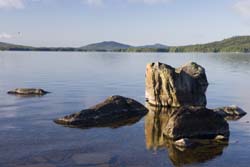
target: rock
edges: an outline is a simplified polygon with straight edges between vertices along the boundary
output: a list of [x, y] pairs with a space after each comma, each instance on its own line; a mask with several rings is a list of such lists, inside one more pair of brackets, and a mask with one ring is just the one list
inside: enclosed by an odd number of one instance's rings
[[217, 135], [215, 138], [215, 140], [220, 140], [218, 141], [224, 140], [228, 140], [228, 138], [222, 135]]
[[48, 93], [50, 93], [42, 89], [36, 88], [17, 88], [17, 89], [6, 92], [9, 94], [20, 95], [25, 95], [23, 96], [28, 95], [44, 95]]
[[228, 138], [229, 136], [229, 126], [225, 119], [220, 115], [211, 110], [205, 108], [197, 107], [183, 107], [181, 108], [175, 109], [175, 111], [171, 114], [167, 124], [163, 131], [164, 134], [169, 138], [176, 140], [183, 138], [188, 138], [193, 139], [191, 138], [208, 139], [213, 139], [218, 135], [222, 135]]
[[192, 143], [188, 138], [182, 138], [184, 139], [180, 139], [174, 142], [175, 145], [179, 147], [189, 147], [193, 145], [193, 141]]
[[[145, 137], [146, 145], [148, 149], [153, 149], [164, 146], [167, 142], [176, 143], [173, 141], [188, 138], [189, 142], [194, 145], [201, 144], [199, 145], [208, 144], [207, 142], [214, 142], [214, 140], [218, 135], [223, 136], [227, 140], [229, 135], [229, 130], [227, 122], [219, 115], [210, 110], [204, 108], [196, 107], [175, 108], [155, 107], [148, 104], [146, 106], [149, 111], [145, 118]], [[226, 134], [226, 138], [223, 134]]]
[[151, 63], [147, 65], [146, 72], [146, 99], [151, 105], [158, 106], [178, 107], [185, 106], [206, 106], [206, 102], [207, 104], [205, 93], [208, 86], [208, 83], [204, 68], [197, 64], [193, 62], [188, 63], [176, 69], [168, 65], [162, 63], [156, 62], [158, 63]]
[[239, 107], [235, 105], [231, 105], [233, 106], [223, 107], [222, 107], [214, 109], [214, 111], [222, 116], [228, 120], [237, 120], [246, 115], [247, 114], [244, 110]]
[[200, 163], [206, 161], [211, 160], [222, 154], [224, 149], [229, 143], [226, 141], [222, 143], [214, 140], [194, 139], [188, 139], [193, 144], [189, 147], [183, 147], [177, 146], [173, 140], [166, 137], [163, 133], [163, 131], [169, 121], [170, 117], [177, 109], [165, 108], [154, 107], [147, 104], [149, 111], [145, 118], [145, 138], [147, 149], [151, 150], [155, 150], [160, 149], [160, 150], [167, 149], [168, 155], [169, 153], [169, 158], [175, 166], [184, 166], [188, 164]]
[[108, 98], [103, 102], [98, 104], [88, 109], [83, 110], [79, 112], [54, 120], [56, 123], [70, 126], [83, 128], [100, 127], [112, 127], [120, 125], [126, 123], [130, 123], [129, 120], [137, 120], [137, 121], [147, 113], [147, 110], [143, 105], [132, 99], [123, 97], [121, 96], [112, 96]]

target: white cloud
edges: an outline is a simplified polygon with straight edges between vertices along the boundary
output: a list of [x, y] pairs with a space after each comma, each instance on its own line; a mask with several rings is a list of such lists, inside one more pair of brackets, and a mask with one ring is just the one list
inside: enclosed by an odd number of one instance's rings
[[239, 0], [234, 6], [234, 8], [238, 13], [244, 17], [245, 17], [249, 18], [250, 16], [250, 0]]
[[8, 39], [13, 38], [13, 36], [7, 33], [0, 33], [0, 39]]
[[24, 0], [0, 0], [0, 8], [4, 8], [11, 9], [12, 8], [19, 9], [24, 7]]

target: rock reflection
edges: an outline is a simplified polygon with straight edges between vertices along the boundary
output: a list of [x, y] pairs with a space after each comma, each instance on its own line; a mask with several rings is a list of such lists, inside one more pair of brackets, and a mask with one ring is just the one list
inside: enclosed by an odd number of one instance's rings
[[201, 163], [215, 158], [223, 154], [223, 150], [228, 144], [228, 142], [221, 142], [210, 140], [194, 140], [195, 144], [196, 143], [194, 147], [190, 148], [180, 148], [176, 146], [172, 140], [165, 137], [163, 133], [163, 129], [166, 125], [169, 119], [170, 114], [175, 111], [173, 109], [161, 108], [153, 107], [147, 104], [149, 111], [145, 118], [145, 135], [146, 145], [147, 149], [152, 150], [156, 150], [162, 148], [166, 148], [168, 151], [168, 155], [174, 166], [179, 166], [196, 163]]
[[153, 107], [148, 104], [147, 103], [147, 107], [149, 111], [145, 118], [145, 131], [146, 145], [147, 149], [154, 149], [154, 150], [165, 145], [166, 141], [166, 140], [163, 134], [163, 129], [166, 125], [168, 121], [169, 117], [169, 113], [167, 109], [165, 108], [163, 108]]
[[30, 98], [39, 97], [37, 98], [42, 97], [46, 95], [44, 95], [30, 94], [9, 94], [10, 96], [14, 96], [20, 98]]
[[138, 122], [145, 116], [143, 115], [139, 116], [135, 116], [130, 118], [125, 119], [110, 123], [102, 123], [95, 126], [89, 125], [90, 126], [86, 125], [83, 126], [79, 125], [63, 125], [63, 126], [71, 128], [89, 129], [94, 128], [110, 128], [114, 129], [119, 128], [125, 126], [130, 126], [137, 123]]
[[169, 158], [175, 166], [181, 166], [187, 164], [200, 163], [205, 162], [209, 160], [211, 160], [223, 154], [223, 149], [228, 145], [225, 143], [217, 143], [215, 142], [205, 143], [201, 145], [197, 146], [193, 148], [182, 149], [177, 147], [172, 143], [167, 141], [166, 146], [168, 149]]

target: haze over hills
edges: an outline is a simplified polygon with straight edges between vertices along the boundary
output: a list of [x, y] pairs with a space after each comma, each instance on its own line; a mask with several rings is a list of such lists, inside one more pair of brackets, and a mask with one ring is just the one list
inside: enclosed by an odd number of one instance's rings
[[91, 44], [81, 47], [76, 48], [68, 47], [33, 47], [27, 46], [17, 45], [6, 43], [1, 43], [0, 41], [0, 50], [5, 50], [28, 51], [100, 51], [123, 52], [250, 52], [250, 36], [237, 36], [219, 41], [218, 41], [205, 44], [201, 44], [182, 46], [169, 46], [161, 44], [157, 44], [140, 46], [133, 46], [112, 41], [106, 41], [98, 43]]

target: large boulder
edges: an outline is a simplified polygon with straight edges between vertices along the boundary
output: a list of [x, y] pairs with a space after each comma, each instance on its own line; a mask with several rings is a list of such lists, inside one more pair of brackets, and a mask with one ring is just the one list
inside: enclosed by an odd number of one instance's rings
[[205, 71], [203, 67], [193, 62], [188, 63], [176, 69], [168, 65], [158, 62], [155, 63], [151, 63], [147, 65], [146, 72], [146, 99], [151, 105], [158, 106], [178, 107], [185, 106], [206, 106], [206, 102], [207, 104], [205, 93], [208, 86], [208, 83]]
[[200, 107], [181, 107], [183, 108], [178, 108], [171, 112], [168, 122], [163, 131], [164, 134], [169, 138], [176, 140], [183, 138], [192, 138], [209, 139], [213, 139], [217, 137], [215, 136], [221, 135], [228, 139], [229, 135], [229, 126], [227, 122], [223, 117], [212, 110]]
[[118, 127], [122, 125], [133, 123], [139, 120], [147, 113], [147, 109], [141, 104], [133, 99], [127, 98], [120, 96], [111, 96], [104, 101], [88, 109], [83, 110], [79, 112], [54, 120], [56, 123], [70, 126], [75, 127], [85, 128], [98, 127]]
[[21, 95], [27, 96], [32, 95], [44, 95], [48, 93], [51, 93], [49, 92], [48, 92], [42, 89], [38, 88], [17, 88], [13, 90], [7, 92], [8, 94]]

